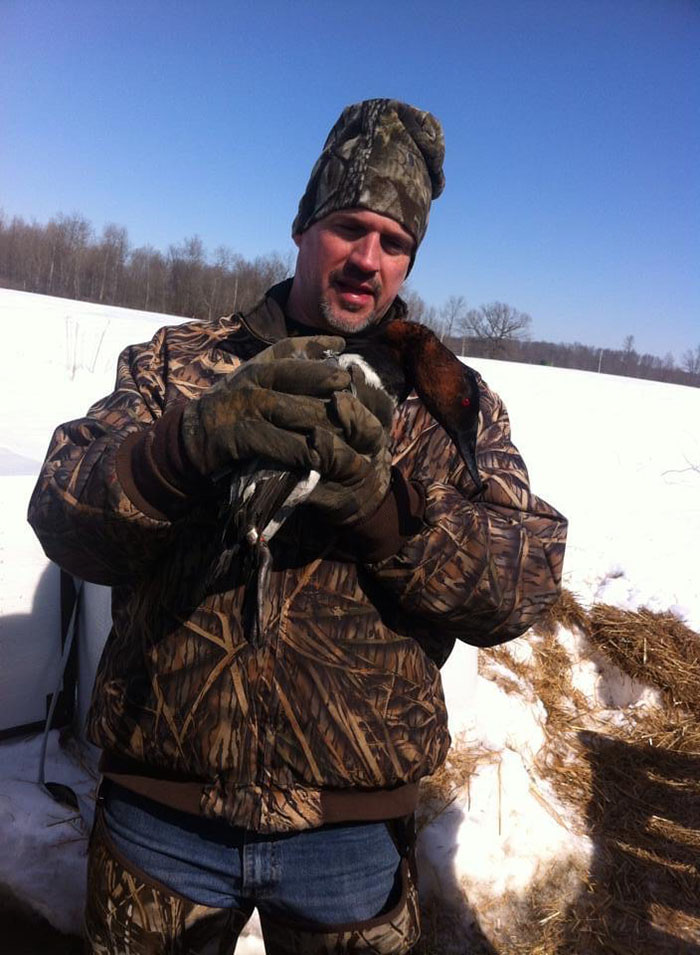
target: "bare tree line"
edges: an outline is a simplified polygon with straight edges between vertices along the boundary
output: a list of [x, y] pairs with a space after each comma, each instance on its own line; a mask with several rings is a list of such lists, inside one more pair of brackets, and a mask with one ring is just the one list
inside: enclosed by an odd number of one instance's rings
[[529, 339], [532, 317], [498, 300], [469, 309], [464, 296], [450, 296], [441, 307], [429, 306], [418, 293], [411, 289], [402, 294], [409, 304], [412, 319], [429, 325], [455, 352], [464, 356], [482, 357], [576, 369], [662, 381], [700, 387], [700, 345], [684, 352], [679, 366], [670, 352], [661, 357], [647, 353], [638, 353], [634, 346], [634, 335], [626, 336], [620, 349], [602, 348], [578, 343], [556, 343]]
[[212, 258], [208, 256], [200, 238], [196, 236], [170, 246], [165, 254], [150, 246], [131, 248], [126, 228], [115, 224], [106, 224], [100, 236], [96, 235], [90, 222], [82, 216], [58, 214], [44, 226], [15, 217], [8, 222], [0, 214], [0, 286], [34, 292], [197, 318], [210, 318], [251, 306], [269, 286], [290, 274], [291, 263], [275, 253], [249, 261], [223, 246], [216, 249]]
[[[15, 217], [8, 221], [0, 211], [0, 286], [183, 316], [210, 318], [252, 306], [268, 287], [291, 274], [291, 262], [274, 253], [249, 261], [222, 245], [209, 257], [199, 236], [188, 238], [162, 252], [149, 245], [132, 249], [125, 227], [111, 223], [97, 236], [90, 222], [79, 214], [58, 214], [45, 225]], [[633, 336], [627, 335], [620, 349], [602, 349], [577, 343], [556, 343], [530, 340], [531, 316], [497, 300], [471, 309], [463, 296], [451, 296], [439, 307], [428, 305], [416, 291], [406, 287], [401, 294], [408, 301], [410, 318], [428, 324], [459, 354], [586, 370], [700, 386], [700, 345], [683, 353], [679, 367], [670, 353], [663, 357], [636, 352]]]

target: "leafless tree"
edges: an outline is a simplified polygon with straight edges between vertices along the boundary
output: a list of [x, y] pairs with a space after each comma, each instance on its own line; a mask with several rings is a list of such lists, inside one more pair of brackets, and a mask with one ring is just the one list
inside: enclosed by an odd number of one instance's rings
[[100, 281], [98, 300], [103, 303], [107, 297], [111, 301], [115, 301], [118, 297], [118, 288], [123, 272], [129, 250], [129, 244], [127, 231], [124, 227], [111, 223], [104, 227], [102, 238], [97, 251], [101, 260]]
[[639, 356], [635, 350], [634, 346], [635, 340], [634, 335], [629, 334], [623, 339], [622, 364], [621, 370], [623, 374], [629, 376], [633, 375], [639, 360]]
[[451, 295], [441, 307], [439, 311], [440, 335], [441, 341], [449, 339], [463, 327], [464, 319], [467, 313], [466, 299], [462, 296]]
[[472, 335], [484, 345], [487, 357], [497, 358], [506, 356], [511, 342], [526, 338], [532, 320], [530, 316], [504, 303], [496, 301], [471, 310], [464, 315], [463, 331]]
[[201, 238], [195, 235], [176, 245], [171, 245], [168, 252], [170, 288], [169, 287], [170, 309], [174, 308], [177, 302], [182, 314], [195, 317], [206, 309], [206, 296], [204, 288], [205, 254]]
[[401, 297], [406, 304], [408, 309], [408, 319], [428, 326], [439, 335], [440, 332], [440, 319], [437, 309], [433, 306], [429, 306], [421, 296], [414, 290], [407, 286], [403, 286], [401, 290]]
[[407, 306], [409, 320], [424, 324], [424, 318], [428, 308], [427, 304], [420, 294], [408, 285], [403, 285], [400, 291], [401, 298]]
[[147, 310], [165, 312], [167, 307], [166, 303], [167, 277], [167, 263], [162, 254], [151, 246], [145, 246], [131, 251], [126, 275], [126, 285], [123, 303], [135, 308]]
[[692, 375], [700, 375], [700, 344], [694, 349], [696, 350], [689, 349], [685, 351], [681, 359], [681, 364], [683, 369]]

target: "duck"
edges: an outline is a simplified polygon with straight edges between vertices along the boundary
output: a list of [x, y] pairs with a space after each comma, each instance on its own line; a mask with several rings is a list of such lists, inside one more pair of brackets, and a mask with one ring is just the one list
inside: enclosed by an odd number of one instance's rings
[[[477, 373], [457, 357], [428, 326], [399, 318], [393, 318], [381, 326], [377, 334], [348, 338], [344, 353], [327, 358], [336, 362], [351, 373], [351, 391], [373, 409], [386, 431], [390, 431], [394, 412], [414, 389], [432, 416], [445, 430], [457, 448], [478, 494], [483, 486], [477, 467], [476, 454], [479, 408], [479, 388]], [[310, 496], [320, 479], [320, 474], [313, 470], [304, 475], [264, 468], [259, 461], [252, 461], [232, 478], [223, 539], [227, 547], [235, 546], [242, 537], [252, 547], [267, 545], [295, 508]]]
[[[347, 336], [345, 350], [324, 360], [335, 361], [350, 372], [352, 393], [371, 407], [386, 431], [390, 432], [395, 411], [414, 390], [432, 416], [444, 429], [456, 447], [474, 486], [475, 497], [484, 489], [476, 459], [479, 410], [479, 383], [477, 373], [457, 357], [428, 326], [395, 316], [365, 335]], [[259, 461], [252, 461], [230, 478], [228, 499], [222, 508], [223, 527], [221, 541], [222, 549], [212, 581], [226, 575], [235, 557], [243, 557], [241, 577], [252, 598], [245, 603], [260, 608], [272, 564], [271, 541], [294, 510], [308, 499], [322, 477], [315, 469], [303, 475], [269, 468]], [[260, 628], [257, 613], [247, 614], [252, 643], [256, 643]]]
[[[350, 357], [354, 353], [365, 358], [371, 368], [376, 370], [382, 386], [399, 404], [414, 390], [432, 416], [445, 430], [457, 448], [478, 494], [483, 488], [476, 461], [476, 451], [480, 402], [478, 378], [476, 372], [453, 353], [428, 326], [397, 317], [389, 320], [380, 327], [378, 334], [364, 340], [350, 341], [346, 352]], [[397, 387], [397, 370], [402, 376], [402, 387]], [[345, 355], [340, 355], [341, 365]]]

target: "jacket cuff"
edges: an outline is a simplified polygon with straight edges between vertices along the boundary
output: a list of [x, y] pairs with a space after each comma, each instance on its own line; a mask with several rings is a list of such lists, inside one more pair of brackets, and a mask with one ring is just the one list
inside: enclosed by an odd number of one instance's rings
[[379, 508], [368, 518], [345, 532], [343, 536], [343, 545], [364, 563], [373, 563], [386, 559], [398, 551], [406, 539], [415, 535], [422, 528], [425, 509], [425, 493], [422, 485], [417, 482], [409, 482], [398, 468], [392, 467], [391, 483], [386, 496]]
[[194, 502], [193, 497], [210, 485], [193, 466], [186, 455], [181, 436], [181, 423], [184, 407], [183, 403], [167, 411], [150, 429], [128, 435], [118, 450], [116, 462], [117, 476], [126, 494], [135, 506], [148, 516], [160, 520], [174, 520], [186, 513]]

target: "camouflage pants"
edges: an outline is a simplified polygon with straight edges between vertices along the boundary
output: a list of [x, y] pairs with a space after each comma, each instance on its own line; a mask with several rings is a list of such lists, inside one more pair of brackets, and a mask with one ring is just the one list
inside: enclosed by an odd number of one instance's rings
[[[99, 813], [90, 842], [88, 869], [88, 893], [85, 916], [86, 955], [233, 955], [239, 934], [254, 909], [243, 910], [215, 908], [195, 903], [154, 880], [127, 860], [114, 845]], [[408, 953], [420, 936], [417, 892], [411, 868], [405, 858], [402, 863], [402, 889], [400, 899], [391, 911], [365, 922], [347, 925], [323, 926], [273, 919], [260, 912], [267, 955], [341, 955], [345, 953], [374, 953], [378, 955], [402, 955]]]

